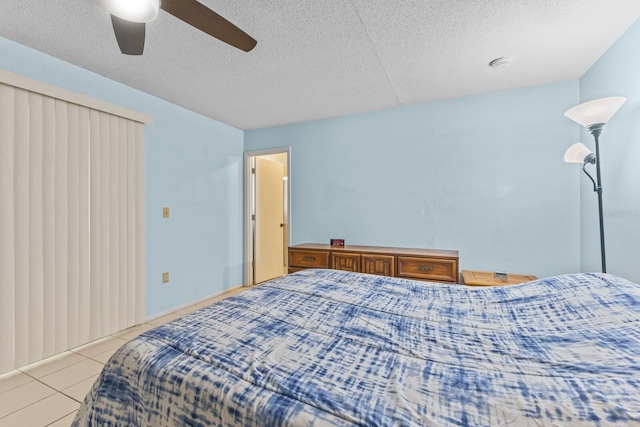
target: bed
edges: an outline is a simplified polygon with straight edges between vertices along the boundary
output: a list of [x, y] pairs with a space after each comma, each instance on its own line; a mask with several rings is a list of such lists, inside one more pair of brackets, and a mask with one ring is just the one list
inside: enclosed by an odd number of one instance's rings
[[640, 423], [640, 286], [610, 274], [580, 274], [559, 276], [507, 287], [478, 288], [422, 282], [331, 270], [306, 270], [265, 283], [145, 333], [124, 345], [108, 361], [77, 414], [72, 426], [446, 426], [514, 426], [625, 425]]

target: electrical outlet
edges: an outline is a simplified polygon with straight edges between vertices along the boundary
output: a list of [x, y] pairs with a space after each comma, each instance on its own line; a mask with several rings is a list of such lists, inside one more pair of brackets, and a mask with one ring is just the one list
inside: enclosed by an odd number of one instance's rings
[[169, 274], [168, 272], [164, 272], [163, 274], [162, 272], [162, 283], [168, 283], [169, 281]]
[[163, 218], [169, 218], [170, 216], [170, 211], [169, 207], [163, 207]]

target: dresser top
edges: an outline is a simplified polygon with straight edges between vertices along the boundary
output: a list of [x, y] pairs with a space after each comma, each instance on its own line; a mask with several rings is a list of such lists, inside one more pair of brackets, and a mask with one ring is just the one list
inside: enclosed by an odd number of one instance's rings
[[454, 258], [458, 259], [458, 250], [443, 250], [425, 249], [409, 248], [387, 247], [371, 246], [345, 245], [344, 247], [338, 246], [332, 246], [328, 244], [306, 243], [289, 247], [290, 249], [321, 250], [339, 252], [362, 252], [384, 254], [427, 256]]

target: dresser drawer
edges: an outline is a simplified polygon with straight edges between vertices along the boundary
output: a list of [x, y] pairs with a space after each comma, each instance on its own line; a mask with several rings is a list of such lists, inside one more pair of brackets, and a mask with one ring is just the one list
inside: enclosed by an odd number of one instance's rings
[[395, 257], [391, 255], [368, 255], [362, 254], [362, 273], [381, 275], [386, 276], [394, 276], [395, 272]]
[[289, 249], [289, 257], [288, 264], [290, 267], [309, 268], [329, 268], [329, 251], [313, 251], [297, 250]]
[[360, 263], [361, 265], [361, 254], [357, 253], [337, 253], [333, 252], [331, 256], [331, 268], [344, 271], [361, 272]]
[[423, 280], [444, 282], [457, 283], [458, 276], [457, 272], [458, 268], [456, 260], [412, 257], [397, 256], [397, 276], [402, 278]]

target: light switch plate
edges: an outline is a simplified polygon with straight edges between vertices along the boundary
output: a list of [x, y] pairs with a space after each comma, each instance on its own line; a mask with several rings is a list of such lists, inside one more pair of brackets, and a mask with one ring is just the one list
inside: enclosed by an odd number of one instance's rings
[[168, 283], [169, 281], [169, 274], [168, 272], [164, 272], [163, 274], [162, 272], [162, 283]]
[[170, 211], [169, 207], [163, 207], [163, 218], [169, 218], [170, 216]]

